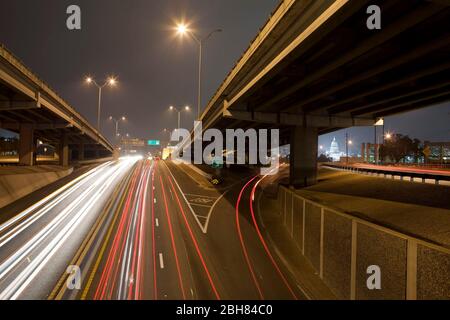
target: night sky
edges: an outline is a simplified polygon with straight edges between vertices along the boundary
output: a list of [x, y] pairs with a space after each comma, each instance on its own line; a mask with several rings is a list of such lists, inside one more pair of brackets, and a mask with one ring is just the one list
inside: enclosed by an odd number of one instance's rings
[[[193, 41], [176, 37], [172, 28], [179, 21], [189, 22], [199, 35], [204, 35], [217, 28], [223, 28], [223, 32], [212, 37], [205, 48], [203, 106], [206, 104], [277, 5], [278, 0], [86, 0], [82, 1], [48, 0], [13, 0], [0, 3], [0, 42], [5, 45], [92, 123], [96, 123], [96, 88], [84, 85], [83, 78], [87, 75], [93, 75], [99, 83], [109, 75], [117, 76], [120, 83], [117, 89], [105, 89], [103, 104], [103, 130], [111, 138], [114, 126], [106, 120], [110, 114], [116, 117], [126, 115], [129, 120], [120, 132], [144, 139], [160, 139], [163, 128], [175, 128], [176, 116], [167, 110], [170, 105], [180, 106], [191, 105], [196, 111], [197, 95], [197, 47]], [[439, 141], [450, 141], [450, 104], [445, 104], [386, 119], [386, 131], [407, 134], [422, 140]], [[66, 27], [66, 8], [73, 3], [82, 8], [82, 31], [69, 31]], [[353, 128], [348, 130], [357, 150], [361, 142], [374, 142], [373, 128]], [[328, 148], [334, 135], [343, 146], [345, 131], [341, 131], [321, 137], [319, 143]], [[194, 111], [191, 116], [184, 115], [182, 125], [191, 129], [194, 118]]]

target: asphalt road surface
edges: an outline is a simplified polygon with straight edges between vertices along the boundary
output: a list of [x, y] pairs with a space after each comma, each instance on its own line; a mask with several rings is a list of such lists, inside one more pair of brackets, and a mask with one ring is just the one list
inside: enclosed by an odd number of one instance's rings
[[118, 162], [109, 162], [99, 166], [83, 174], [35, 203], [30, 207], [16, 214], [0, 225], [0, 299], [45, 299], [60, 276], [67, 269], [67, 263], [83, 240], [86, 234], [115, 187], [135, 163], [136, 159], [128, 159]]
[[46, 298], [54, 299], [123, 300], [152, 299], [156, 300], [211, 299], [304, 299], [302, 292], [284, 269], [277, 257], [267, 245], [261, 233], [252, 200], [260, 177], [249, 177], [220, 192], [212, 188], [206, 188], [178, 166], [170, 162], [143, 160], [135, 164], [122, 179], [91, 225], [91, 229], [66, 265], [79, 267], [81, 278], [78, 284], [72, 273], [62, 272]]

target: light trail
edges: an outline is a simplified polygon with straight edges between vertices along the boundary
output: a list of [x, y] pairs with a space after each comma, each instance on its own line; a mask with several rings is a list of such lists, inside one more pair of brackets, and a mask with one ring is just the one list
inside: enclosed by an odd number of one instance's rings
[[170, 235], [172, 247], [175, 259], [178, 277], [180, 288], [183, 298], [183, 300], [187, 300], [186, 299], [185, 291], [183, 281], [181, 274], [181, 271], [179, 261], [175, 239], [171, 220], [168, 206], [166, 194], [165, 187], [162, 180], [162, 176], [160, 174], [160, 183], [163, 195], [163, 200], [164, 198], [166, 217], [167, 217]]
[[168, 180], [173, 191], [175, 195], [176, 201], [181, 212], [186, 227], [190, 237], [194, 245], [196, 251], [209, 282], [212, 289], [217, 300], [221, 300], [221, 298], [214, 282], [211, 275], [197, 241], [187, 219], [187, 216], [184, 210], [177, 192], [175, 188], [174, 183], [171, 176], [167, 176]]
[[258, 185], [268, 176], [266, 175], [255, 183], [252, 189], [251, 194], [250, 200], [249, 202], [252, 219], [254, 225], [260, 241], [263, 246], [266, 253], [277, 272], [285, 285], [294, 299], [297, 300], [299, 299], [289, 284], [287, 280], [271, 253], [261, 232], [256, 219], [253, 204], [255, 197], [255, 195]]
[[143, 161], [135, 170], [130, 187], [127, 195], [127, 199], [123, 208], [118, 208], [121, 212], [121, 217], [111, 246], [106, 261], [98, 286], [95, 292], [94, 299], [99, 300], [108, 299], [112, 299], [113, 295], [118, 299], [140, 299], [142, 295], [143, 267], [145, 236], [145, 226], [150, 180], [153, 171], [154, 165], [147, 161]]
[[264, 301], [264, 296], [260, 285], [255, 273], [255, 271], [249, 257], [248, 252], [246, 247], [241, 229], [240, 222], [239, 206], [245, 191], [251, 183], [257, 179], [257, 175], [251, 179], [251, 180], [247, 182], [241, 190], [237, 200], [235, 209], [236, 219], [236, 225], [239, 238], [243, 254], [249, 271], [254, 284], [257, 290], [260, 299]]
[[[54, 213], [58, 204], [65, 205], [61, 211], [56, 213], [55, 217], [43, 227], [16, 251], [0, 264], [0, 284], [5, 286], [0, 293], [0, 299], [17, 299], [43, 269], [59, 249], [64, 245], [85, 219], [88, 216], [96, 213], [95, 207], [101, 199], [107, 195], [111, 188], [134, 164], [137, 159], [125, 159], [117, 163], [107, 163], [83, 175], [26, 210], [13, 219], [7, 222], [7, 226], [3, 225], [3, 230], [15, 223], [18, 225], [1, 237], [3, 246], [28, 229], [32, 224], [36, 223], [49, 212]], [[46, 205], [34, 214], [31, 214], [44, 204]], [[76, 193], [88, 185], [88, 187], [79, 194]], [[64, 201], [71, 201], [66, 205]], [[22, 219], [30, 214], [28, 218]], [[31, 258], [31, 262], [26, 261]]]

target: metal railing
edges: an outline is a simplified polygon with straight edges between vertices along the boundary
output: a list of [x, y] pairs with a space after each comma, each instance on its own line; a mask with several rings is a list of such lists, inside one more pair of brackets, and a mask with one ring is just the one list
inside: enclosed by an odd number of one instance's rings
[[[293, 191], [285, 187], [280, 187], [278, 197], [280, 212], [280, 217], [290, 236], [296, 244], [301, 254], [309, 260], [318, 273], [321, 279], [329, 286], [338, 297], [344, 299], [360, 299], [383, 298], [415, 300], [416, 299], [450, 299], [450, 249], [439, 244], [390, 228], [371, 222], [300, 196]], [[367, 274], [361, 274], [361, 270], [366, 270], [366, 264], [379, 264], [382, 268], [382, 283], [384, 291], [376, 292], [371, 292], [365, 287]], [[387, 283], [387, 278], [396, 281]]]
[[375, 168], [367, 168], [354, 166], [350, 165], [330, 164], [322, 164], [322, 167], [328, 167], [334, 169], [349, 171], [349, 172], [367, 174], [379, 176], [386, 178], [391, 177], [389, 178], [395, 179], [395, 177], [399, 177], [402, 181], [408, 178], [412, 182], [416, 181], [413, 179], [420, 179], [422, 183], [426, 183], [427, 180], [431, 180], [435, 182], [436, 185], [439, 185], [441, 181], [450, 181], [450, 171], [449, 175], [445, 175], [436, 173], [435, 174], [396, 170], [392, 169], [388, 170]]

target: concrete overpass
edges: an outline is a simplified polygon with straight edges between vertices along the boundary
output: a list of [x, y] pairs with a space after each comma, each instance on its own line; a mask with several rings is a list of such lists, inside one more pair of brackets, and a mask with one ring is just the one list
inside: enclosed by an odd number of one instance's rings
[[[283, 0], [212, 98], [201, 117], [203, 128], [280, 128], [283, 142], [291, 144], [291, 184], [299, 187], [316, 183], [318, 135], [353, 126], [371, 126], [380, 118], [436, 104], [450, 100], [450, 27], [450, 1], [442, 0], [429, 1], [421, 0], [404, 1], [400, 0], [358, 1], [339, 0], [329, 1], [303, 0]], [[376, 3], [382, 10], [382, 30], [369, 30], [366, 24], [368, 18], [367, 7]]]
[[34, 74], [18, 59], [1, 44], [0, 49], [0, 127], [20, 134], [19, 152], [19, 164], [30, 166], [35, 164], [35, 152], [38, 140], [53, 145], [57, 148], [61, 165], [68, 166], [71, 159], [84, 160], [85, 156], [89, 158], [96, 158], [110, 156], [113, 151], [113, 146], [78, 113], [46, 84]]

